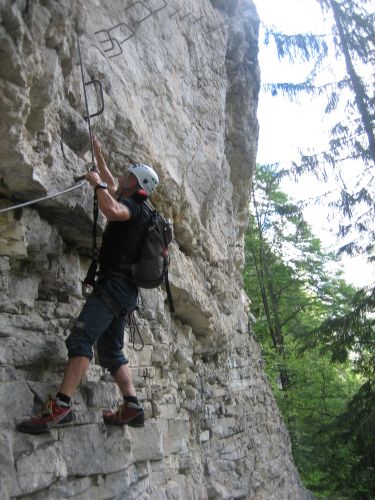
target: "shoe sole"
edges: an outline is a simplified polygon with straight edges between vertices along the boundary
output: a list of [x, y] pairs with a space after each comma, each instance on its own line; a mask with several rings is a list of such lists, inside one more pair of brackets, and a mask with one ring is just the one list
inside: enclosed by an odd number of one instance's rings
[[139, 428], [144, 427], [144, 423], [140, 424], [132, 424], [131, 422], [123, 425], [127, 425], [131, 427]]
[[109, 421], [105, 421], [103, 418], [104, 423], [107, 425], [111, 425], [122, 426], [127, 425], [133, 427], [144, 427], [144, 422], [142, 423], [136, 423], [131, 421], [124, 423], [126, 422], [119, 422]]
[[106, 425], [114, 425], [122, 427], [125, 425], [127, 425], [131, 427], [144, 427], [144, 421], [140, 423], [139, 423], [135, 421], [138, 417], [137, 415], [134, 419], [127, 422], [106, 421], [105, 421], [104, 417], [103, 420]]
[[22, 428], [22, 426], [21, 425], [16, 428], [20, 432], [32, 434], [40, 434], [48, 432], [51, 429], [61, 427], [72, 422], [73, 420], [73, 416], [72, 412], [71, 412], [66, 415], [59, 421], [56, 421], [48, 423], [43, 426], [39, 427], [40, 428], [26, 427]]

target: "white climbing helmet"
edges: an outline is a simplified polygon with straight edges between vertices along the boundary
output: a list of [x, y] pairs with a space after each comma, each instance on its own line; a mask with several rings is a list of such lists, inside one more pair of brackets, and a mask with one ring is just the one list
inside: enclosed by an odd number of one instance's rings
[[133, 164], [128, 167], [128, 172], [132, 173], [137, 179], [141, 187], [146, 191], [148, 195], [151, 195], [156, 187], [158, 186], [159, 182], [159, 178], [156, 172], [150, 166], [143, 164]]

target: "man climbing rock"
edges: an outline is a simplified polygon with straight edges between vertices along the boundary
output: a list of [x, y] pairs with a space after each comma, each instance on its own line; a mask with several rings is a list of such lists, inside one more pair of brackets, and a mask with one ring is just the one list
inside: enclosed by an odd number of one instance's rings
[[127, 270], [129, 263], [136, 262], [140, 254], [150, 214], [143, 203], [159, 184], [158, 174], [150, 167], [142, 164], [130, 165], [127, 171], [118, 181], [118, 187], [104, 160], [98, 140], [94, 137], [93, 146], [99, 172], [89, 171], [86, 178], [97, 194], [99, 208], [108, 221], [104, 234], [99, 256], [99, 274], [93, 292], [88, 298], [66, 342], [69, 357], [61, 385], [55, 397], [48, 400], [40, 415], [24, 421], [17, 426], [20, 432], [36, 433], [45, 432], [51, 427], [72, 421], [71, 399], [88, 368], [93, 355], [93, 344], [97, 344], [98, 360], [102, 367], [109, 370], [123, 395], [123, 402], [116, 412], [103, 412], [103, 419], [106, 424], [121, 425], [125, 424], [141, 428], [144, 424], [144, 411], [138, 401], [127, 359], [123, 354], [124, 332], [127, 317], [137, 306], [138, 287], [130, 282]]

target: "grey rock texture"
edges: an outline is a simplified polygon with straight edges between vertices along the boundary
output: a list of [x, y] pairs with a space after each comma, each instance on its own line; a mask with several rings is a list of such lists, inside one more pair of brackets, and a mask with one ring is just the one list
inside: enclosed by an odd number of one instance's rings
[[[171, 250], [171, 283], [176, 309], [175, 319], [170, 316], [163, 290], [142, 291], [143, 315], [139, 321], [145, 348], [139, 353], [128, 342], [127, 346], [137, 390], [147, 413], [145, 429], [111, 428], [102, 424], [101, 409], [115, 406], [120, 397], [115, 385], [94, 360], [74, 399], [75, 417], [74, 423], [38, 436], [16, 433], [16, 422], [38, 410], [43, 400], [58, 387], [66, 358], [64, 341], [84, 301], [80, 284], [88, 267], [91, 243], [92, 193], [88, 185], [58, 197], [21, 209], [0, 213], [0, 499], [217, 499], [307, 499], [292, 460], [289, 439], [264, 374], [260, 351], [248, 330], [248, 304], [242, 286], [243, 238], [248, 216], [247, 203], [257, 145], [256, 107], [260, 80], [257, 59], [258, 17], [251, 0], [184, 0], [85, 0], [0, 0], [0, 209], [72, 187], [74, 175], [81, 175], [90, 159], [76, 38], [80, 36], [86, 79], [99, 79], [103, 84], [105, 112], [92, 120], [93, 131], [100, 139], [111, 170], [119, 175], [129, 160], [153, 164], [160, 176], [162, 183], [153, 200], [156, 207], [173, 221], [175, 237]], [[101, 102], [93, 85], [87, 87], [90, 109], [95, 111]]]

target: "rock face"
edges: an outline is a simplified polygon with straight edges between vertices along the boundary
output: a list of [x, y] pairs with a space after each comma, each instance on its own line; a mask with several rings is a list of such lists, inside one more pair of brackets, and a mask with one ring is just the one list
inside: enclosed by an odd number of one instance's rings
[[[138, 353], [129, 341], [127, 346], [138, 394], [148, 417], [144, 430], [105, 427], [100, 416], [103, 408], [113, 407], [121, 397], [109, 375], [94, 360], [74, 399], [75, 423], [39, 436], [20, 434], [14, 429], [17, 421], [37, 411], [48, 393], [54, 394], [63, 372], [66, 355], [64, 341], [84, 301], [80, 284], [88, 267], [91, 246], [92, 192], [87, 184], [58, 197], [20, 209], [1, 213], [0, 256], [0, 498], [152, 499], [308, 498], [292, 462], [289, 439], [263, 371], [259, 348], [248, 331], [248, 302], [242, 290], [243, 236], [246, 225], [248, 197], [257, 144], [256, 110], [259, 82], [257, 55], [258, 18], [251, 0], [112, 0], [104, 3], [98, 0], [1, 0], [0, 5], [0, 209], [72, 187], [74, 175], [81, 175], [90, 159], [77, 41], [79, 35], [86, 81], [97, 78], [103, 86], [104, 112], [90, 122], [100, 140], [110, 169], [117, 175], [130, 160], [153, 164], [161, 179], [161, 186], [153, 200], [156, 207], [174, 222], [174, 238], [170, 278], [177, 313], [172, 319], [162, 290], [142, 291], [143, 314], [139, 321], [145, 348]], [[91, 114], [101, 106], [99, 87], [91, 83], [86, 87]]]

